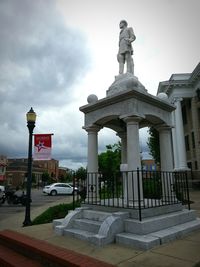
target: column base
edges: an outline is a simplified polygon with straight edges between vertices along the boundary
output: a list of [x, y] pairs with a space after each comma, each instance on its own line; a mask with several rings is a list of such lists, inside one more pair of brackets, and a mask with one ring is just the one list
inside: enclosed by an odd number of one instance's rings
[[191, 171], [191, 169], [186, 166], [184, 167], [175, 168], [173, 171], [176, 172], [180, 172]]

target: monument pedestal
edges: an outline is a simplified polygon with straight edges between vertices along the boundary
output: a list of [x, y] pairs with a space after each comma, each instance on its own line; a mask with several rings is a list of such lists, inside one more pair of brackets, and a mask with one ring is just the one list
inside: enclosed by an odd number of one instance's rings
[[144, 86], [140, 83], [137, 77], [130, 73], [126, 73], [124, 74], [120, 74], [116, 76], [115, 77], [115, 81], [114, 81], [106, 92], [107, 97], [108, 96], [111, 96], [117, 93], [122, 92], [125, 90], [133, 88], [137, 90], [139, 90], [145, 93], [147, 91]]

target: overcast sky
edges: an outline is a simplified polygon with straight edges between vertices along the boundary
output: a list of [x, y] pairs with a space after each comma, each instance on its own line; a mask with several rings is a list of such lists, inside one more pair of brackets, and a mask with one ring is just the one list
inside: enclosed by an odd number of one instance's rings
[[[82, 128], [84, 121], [84, 115], [79, 111], [79, 107], [87, 104], [87, 95], [96, 94], [99, 99], [106, 96], [106, 91], [114, 80], [114, 76], [118, 74], [118, 65], [116, 57], [118, 48], [119, 25], [120, 19], [126, 19], [135, 32], [136, 40], [133, 45], [134, 49], [135, 75], [151, 94], [156, 95], [159, 81], [169, 80], [172, 73], [191, 73], [200, 60], [200, 36], [199, 32], [200, 24], [199, 16], [200, 10], [200, 0], [194, 0], [92, 0], [0, 0], [0, 153], [10, 157], [27, 157], [28, 141], [28, 130], [26, 126], [26, 113], [32, 106], [37, 115], [37, 119], [34, 133], [54, 133], [53, 140], [53, 158], [60, 160], [60, 165], [75, 169], [81, 166], [86, 166], [87, 158], [87, 134]], [[103, 151], [106, 145], [118, 141], [115, 133], [110, 130], [102, 129], [99, 134], [99, 152]], [[146, 141], [146, 131], [141, 131], [141, 143], [143, 148]]]

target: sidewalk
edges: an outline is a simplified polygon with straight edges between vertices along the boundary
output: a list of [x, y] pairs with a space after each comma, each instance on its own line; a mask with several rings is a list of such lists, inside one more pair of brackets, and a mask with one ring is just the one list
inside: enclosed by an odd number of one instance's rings
[[[121, 267], [151, 267], [149, 266], [158, 267], [192, 267], [198, 262], [200, 262], [200, 230], [196, 231], [181, 239], [160, 246], [152, 249], [146, 252], [128, 247], [112, 244], [106, 246], [102, 248], [96, 247], [88, 242], [68, 237], [58, 236], [53, 233], [52, 224], [53, 223], [22, 228], [21, 226], [24, 218], [24, 213], [19, 213], [4, 221], [0, 221], [0, 230], [7, 229], [11, 229], [25, 234], [32, 237], [46, 241], [52, 244], [72, 250], [82, 254], [90, 256], [115, 265]], [[200, 191], [191, 191], [191, 200], [195, 202], [191, 205], [191, 209], [197, 210], [197, 214], [200, 218]], [[49, 207], [49, 204], [42, 207], [31, 210], [31, 217], [34, 218]], [[51, 203], [51, 206], [58, 204], [59, 203]]]

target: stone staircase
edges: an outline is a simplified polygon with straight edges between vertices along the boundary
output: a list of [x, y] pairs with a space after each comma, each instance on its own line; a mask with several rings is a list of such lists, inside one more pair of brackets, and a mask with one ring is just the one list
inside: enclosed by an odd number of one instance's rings
[[53, 220], [53, 224], [55, 231], [58, 235], [67, 235], [72, 236], [79, 239], [86, 240], [97, 245], [101, 246], [110, 243], [114, 242], [116, 234], [122, 232], [123, 228], [123, 220], [125, 217], [128, 218], [128, 213], [116, 212], [113, 213], [93, 210], [86, 208], [79, 208], [74, 211], [70, 212], [64, 219], [58, 220]]
[[69, 235], [79, 239], [86, 240], [96, 245], [101, 246], [114, 242], [146, 250], [181, 237], [192, 231], [200, 228], [200, 219], [196, 217], [196, 214], [194, 210], [190, 210], [182, 209], [181, 204], [175, 208], [167, 206], [167, 214], [165, 209], [158, 208], [156, 213], [156, 209], [154, 208], [153, 216], [149, 214], [149, 210], [143, 210], [144, 217], [141, 222], [136, 217], [134, 212], [125, 210], [124, 212], [118, 211], [107, 211], [92, 210], [91, 208], [83, 207], [69, 213], [64, 219], [58, 220], [54, 220], [53, 225], [55, 232], [59, 235]]

